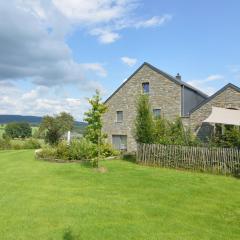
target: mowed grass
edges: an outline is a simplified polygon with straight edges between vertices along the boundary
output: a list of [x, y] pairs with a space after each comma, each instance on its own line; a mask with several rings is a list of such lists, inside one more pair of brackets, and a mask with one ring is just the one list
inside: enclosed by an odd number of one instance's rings
[[156, 240], [161, 239], [205, 240], [214, 239], [221, 240], [240, 239], [240, 181], [231, 177], [220, 176], [146, 167], [119, 160], [107, 161], [102, 161], [100, 165], [109, 170], [105, 173], [97, 172], [93, 169], [76, 164], [59, 164], [34, 160], [34, 152], [27, 150], [20, 150], [16, 151], [0, 151], [0, 239], [27, 240], [39, 239], [43, 240], [67, 239], [65, 234], [68, 230], [77, 239], [106, 239], [152, 239]]

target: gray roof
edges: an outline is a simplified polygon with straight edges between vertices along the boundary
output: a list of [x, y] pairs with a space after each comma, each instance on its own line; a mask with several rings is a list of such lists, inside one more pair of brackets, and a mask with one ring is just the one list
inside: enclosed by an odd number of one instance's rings
[[146, 62], [144, 62], [127, 80], [116, 89], [116, 91], [115, 91], [106, 99], [105, 103], [112, 98], [112, 96], [116, 93], [132, 78], [140, 69], [146, 65], [154, 71], [162, 75], [168, 79], [174, 82], [179, 85], [183, 86], [197, 93], [204, 98], [208, 98], [208, 95], [207, 95], [201, 91], [195, 88], [189, 84], [176, 78], [165, 72], [161, 70]]
[[189, 114], [193, 113], [195, 111], [208, 102], [214, 98], [218, 95], [223, 92], [229, 87], [230, 87], [239, 92], [240, 92], [240, 88], [235, 85], [231, 83], [229, 83], [227, 84], [215, 93], [206, 99], [190, 111]]

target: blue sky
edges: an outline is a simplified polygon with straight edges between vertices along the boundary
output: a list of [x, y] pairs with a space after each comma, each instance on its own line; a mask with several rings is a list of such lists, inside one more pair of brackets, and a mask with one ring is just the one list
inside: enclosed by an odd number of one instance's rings
[[239, 10], [240, 4], [238, 0], [221, 1], [213, 0], [209, 1], [175, 0], [154, 1], [138, 0], [105, 0], [101, 1], [91, 0], [87, 1], [79, 0], [12, 0], [0, 3], [0, 48], [2, 57], [0, 57], [0, 113], [31, 115], [41, 115], [57, 113], [64, 110], [70, 112], [80, 121], [83, 117], [83, 113], [88, 107], [86, 97], [90, 97], [96, 88], [101, 89], [104, 100], [108, 96], [145, 61], [173, 75], [179, 72], [184, 80], [206, 92], [210, 95], [230, 81], [240, 87], [240, 30], [239, 26], [240, 20]]

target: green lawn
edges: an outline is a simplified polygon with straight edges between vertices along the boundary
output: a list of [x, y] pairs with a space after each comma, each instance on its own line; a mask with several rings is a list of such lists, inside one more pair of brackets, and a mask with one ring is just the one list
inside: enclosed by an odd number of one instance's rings
[[74, 239], [90, 239], [105, 240], [109, 239], [164, 240], [172, 239], [193, 240], [225, 239], [227, 240], [240, 239], [240, 181], [231, 177], [217, 176], [206, 174], [192, 173], [180, 171], [145, 167], [118, 160], [101, 162], [101, 166], [107, 167], [107, 173], [100, 173], [90, 168], [75, 164], [61, 164], [38, 161], [34, 159], [33, 151], [24, 150], [0, 152], [0, 240], [11, 240], [47, 240], [72, 239], [63, 236], [67, 230], [80, 237]]

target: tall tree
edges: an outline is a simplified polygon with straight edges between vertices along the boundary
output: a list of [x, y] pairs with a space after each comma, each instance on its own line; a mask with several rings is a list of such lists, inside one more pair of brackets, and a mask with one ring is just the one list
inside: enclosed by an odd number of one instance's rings
[[102, 121], [101, 119], [103, 114], [107, 111], [107, 107], [101, 101], [101, 99], [99, 91], [96, 90], [96, 94], [90, 99], [88, 99], [89, 102], [91, 106], [91, 109], [88, 111], [84, 113], [85, 117], [85, 119], [84, 119], [88, 124], [87, 128], [86, 126], [85, 137], [88, 139], [93, 143], [98, 144], [99, 142], [99, 140], [101, 144], [103, 140], [106, 136], [106, 135], [101, 133], [102, 125]]
[[45, 141], [50, 144], [52, 145], [57, 144], [64, 133], [73, 129], [74, 123], [74, 119], [70, 114], [63, 112], [58, 115], [54, 116], [44, 116], [40, 125], [39, 131], [45, 133]]
[[148, 95], [144, 94], [142, 95], [140, 95], [140, 96], [137, 103], [137, 114], [135, 122], [135, 138], [137, 142], [142, 143], [153, 143], [154, 139], [154, 123]]

